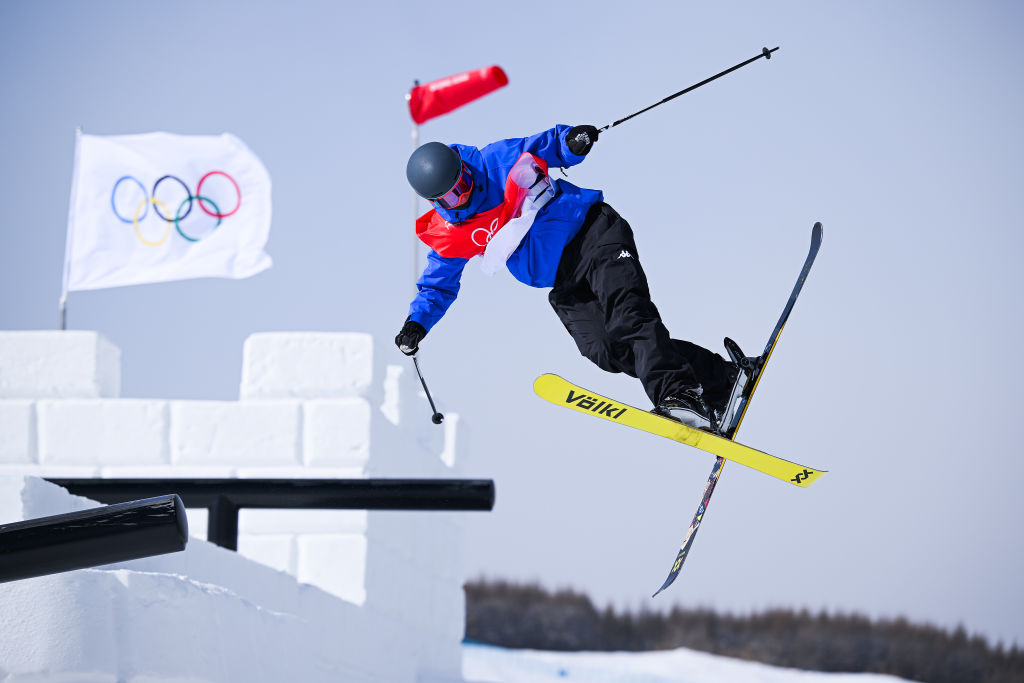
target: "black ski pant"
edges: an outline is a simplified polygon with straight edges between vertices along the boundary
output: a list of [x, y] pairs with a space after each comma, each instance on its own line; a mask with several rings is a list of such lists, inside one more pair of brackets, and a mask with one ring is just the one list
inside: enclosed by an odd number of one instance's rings
[[549, 302], [584, 356], [606, 371], [638, 377], [654, 405], [684, 388], [702, 384], [705, 399], [713, 405], [724, 403], [731, 388], [730, 364], [717, 354], [687, 341], [672, 339], [651, 299], [647, 279], [640, 263], [632, 231], [628, 223], [609, 205], [599, 202], [590, 209], [580, 231], [567, 245], [562, 254]]

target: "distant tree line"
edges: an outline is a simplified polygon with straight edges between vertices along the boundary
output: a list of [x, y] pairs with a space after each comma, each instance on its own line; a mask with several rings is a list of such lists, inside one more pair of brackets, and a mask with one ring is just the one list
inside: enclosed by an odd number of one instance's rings
[[968, 635], [962, 626], [952, 632], [927, 625], [914, 625], [904, 619], [874, 620], [855, 615], [783, 610], [771, 610], [746, 616], [723, 615], [707, 609], [674, 609], [667, 613], [597, 610], [587, 596], [568, 589], [550, 592], [535, 585], [521, 585], [498, 581], [478, 580], [466, 584], [466, 639], [504, 647], [568, 651], [641, 651], [686, 648], [780, 666], [828, 672], [864, 672], [889, 674], [926, 683], [1024, 683], [1024, 650], [990, 646], [983, 637]]

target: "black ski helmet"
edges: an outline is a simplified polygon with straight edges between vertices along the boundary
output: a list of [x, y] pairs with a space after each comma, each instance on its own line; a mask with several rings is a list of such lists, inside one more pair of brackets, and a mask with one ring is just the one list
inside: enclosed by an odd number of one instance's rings
[[457, 151], [440, 142], [428, 142], [415, 150], [410, 157], [407, 166], [407, 179], [417, 194], [426, 199], [432, 200], [449, 192], [456, 185], [462, 170], [462, 161]]

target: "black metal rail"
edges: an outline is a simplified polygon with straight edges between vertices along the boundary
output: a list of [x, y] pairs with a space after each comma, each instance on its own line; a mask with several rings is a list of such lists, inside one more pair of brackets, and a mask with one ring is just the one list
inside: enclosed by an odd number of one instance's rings
[[187, 545], [188, 529], [184, 504], [177, 495], [165, 495], [75, 512], [0, 525], [0, 583], [180, 551]]
[[225, 548], [237, 551], [238, 511], [242, 508], [310, 509], [432, 510], [437, 511], [490, 511], [494, 506], [495, 490], [493, 480], [444, 479], [49, 479], [73, 493], [106, 503], [119, 502], [145, 496], [174, 493], [180, 497], [186, 507], [207, 508], [209, 512], [207, 539]]

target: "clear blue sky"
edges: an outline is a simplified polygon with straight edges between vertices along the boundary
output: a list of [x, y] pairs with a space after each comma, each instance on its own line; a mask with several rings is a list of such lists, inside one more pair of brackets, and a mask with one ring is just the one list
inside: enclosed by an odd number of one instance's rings
[[125, 397], [237, 398], [242, 342], [252, 332], [274, 330], [363, 331], [391, 339], [404, 319], [411, 294], [411, 200], [404, 176], [411, 126], [403, 97], [411, 84], [490, 64], [501, 64], [512, 81], [506, 89], [422, 127], [422, 138], [477, 144], [536, 132], [557, 123], [603, 125], [776, 44], [773, 56], [608, 132], [570, 179], [596, 189], [632, 224], [655, 299], [673, 335], [718, 349], [727, 334], [752, 351], [761, 347], [794, 281], [814, 220], [825, 224], [825, 245], [740, 435], [746, 443], [832, 472], [810, 490], [797, 490], [739, 466], [727, 466], [690, 559], [676, 585], [653, 602], [647, 597], [662, 581], [693, 512], [712, 460], [684, 447], [558, 410], [532, 395], [532, 378], [550, 370], [627, 401], [644, 402], [638, 382], [602, 373], [580, 357], [539, 291], [468, 267], [459, 301], [423, 344], [422, 363], [443, 410], [461, 413], [471, 448], [470, 475], [496, 478], [500, 502], [494, 514], [469, 519], [469, 574], [573, 587], [625, 607], [710, 606], [738, 612], [777, 606], [846, 610], [968, 628], [996, 640], [1024, 643], [1022, 514], [1024, 377], [1015, 347], [1022, 334], [1024, 155], [1023, 8], [1010, 2], [692, 3], [567, 2], [517, 10], [498, 4], [191, 2], [169, 4], [8, 0], [0, 5], [0, 329], [51, 329], [56, 326], [75, 126], [99, 135], [164, 130], [188, 135], [232, 132], [261, 156], [274, 181], [273, 269], [247, 281], [203, 280], [71, 294], [68, 327], [99, 330], [123, 350]]

